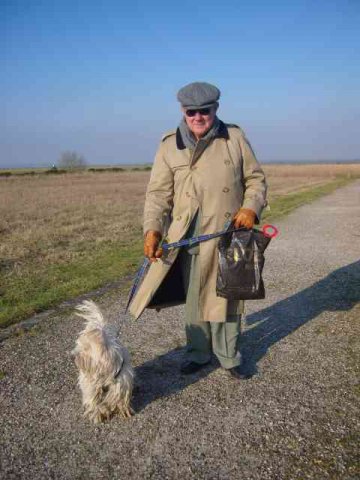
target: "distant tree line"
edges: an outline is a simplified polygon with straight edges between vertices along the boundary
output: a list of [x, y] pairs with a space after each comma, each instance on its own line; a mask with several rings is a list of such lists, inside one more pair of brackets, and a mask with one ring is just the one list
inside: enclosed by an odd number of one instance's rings
[[14, 175], [19, 176], [24, 176], [44, 174], [62, 174], [82, 171], [93, 172], [113, 172], [136, 171], [150, 171], [152, 167], [148, 165], [143, 167], [124, 168], [115, 166], [113, 167], [93, 167], [89, 168], [86, 159], [75, 151], [70, 151], [70, 150], [62, 153], [56, 165], [54, 163], [51, 168], [47, 170], [29, 170], [18, 172], [15, 170], [8, 170], [0, 171], [0, 176], [7, 177]]

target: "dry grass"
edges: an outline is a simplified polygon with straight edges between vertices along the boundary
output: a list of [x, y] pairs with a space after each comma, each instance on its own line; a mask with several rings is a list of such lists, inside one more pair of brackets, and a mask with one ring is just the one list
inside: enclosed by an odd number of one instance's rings
[[[79, 253], [82, 244], [95, 245], [106, 242], [113, 242], [127, 244], [140, 232], [145, 189], [150, 174], [146, 172], [101, 173], [84, 173], [68, 175], [0, 178], [0, 234], [2, 238], [0, 246], [0, 265], [18, 269], [26, 262], [39, 261], [43, 264], [73, 260]], [[340, 175], [360, 176], [360, 163], [347, 165], [265, 165], [264, 169], [268, 178], [270, 198], [292, 193], [327, 183]]]
[[0, 178], [0, 234], [2, 238], [0, 246], [0, 260], [18, 267], [29, 260], [35, 260], [47, 263], [62, 261], [71, 261], [83, 243], [96, 244], [113, 241], [127, 243], [140, 231], [144, 192], [149, 174], [141, 172], [127, 173], [85, 173], [50, 176], [18, 177]]
[[301, 191], [311, 187], [322, 185], [335, 179], [340, 176], [349, 177], [360, 177], [360, 163], [356, 164], [325, 164], [295, 165], [288, 164], [284, 165], [263, 165], [269, 185], [269, 189], [270, 199], [278, 196]]
[[[61, 261], [71, 261], [79, 252], [79, 245], [86, 243], [94, 245], [105, 242], [122, 242], [126, 244], [140, 232], [145, 189], [149, 176], [149, 172], [83, 173], [68, 175], [0, 178], [0, 234], [2, 238], [0, 246], [0, 262], [18, 267], [29, 259], [49, 263]], [[299, 191], [326, 183], [340, 175], [360, 175], [360, 164], [349, 165], [264, 165], [268, 181], [270, 198]]]
[[[96, 173], [85, 172], [71, 174], [0, 177], [0, 325], [2, 314], [5, 319], [25, 316], [65, 297], [95, 286], [103, 282], [112, 280], [132, 268], [141, 251], [141, 224], [145, 190], [149, 177], [149, 172], [122, 172]], [[328, 183], [340, 176], [360, 177], [360, 164], [348, 165], [264, 165], [268, 181], [270, 199], [284, 198], [290, 194]], [[58, 296], [50, 292], [56, 282], [61, 283]], [[89, 278], [93, 268], [91, 264], [92, 260], [97, 269], [95, 280]], [[26, 297], [33, 300], [33, 307], [26, 308]], [[129, 247], [135, 241], [136, 246], [132, 259]], [[18, 289], [23, 289], [21, 301], [18, 297]], [[22, 302], [23, 306], [16, 311], [16, 305]], [[74, 287], [66, 288], [72, 281]]]

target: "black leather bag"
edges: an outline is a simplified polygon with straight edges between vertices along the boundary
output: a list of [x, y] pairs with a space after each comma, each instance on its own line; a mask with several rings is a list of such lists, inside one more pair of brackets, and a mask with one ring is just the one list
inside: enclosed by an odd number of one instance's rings
[[265, 290], [262, 275], [264, 264], [264, 252], [268, 245], [271, 239], [262, 232], [258, 230], [241, 229], [235, 232], [229, 232], [221, 237], [218, 244], [218, 267], [216, 289], [217, 296], [225, 298], [229, 300], [240, 300], [261, 299], [265, 298]]

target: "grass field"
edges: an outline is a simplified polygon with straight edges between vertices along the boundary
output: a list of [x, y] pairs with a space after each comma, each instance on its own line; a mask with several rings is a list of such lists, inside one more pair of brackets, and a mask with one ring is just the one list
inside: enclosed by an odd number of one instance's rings
[[[111, 282], [133, 272], [141, 259], [142, 243], [141, 223], [145, 189], [150, 173], [142, 171], [125, 172], [96, 173], [90, 172], [54, 175], [13, 176], [0, 178], [0, 326], [6, 326], [67, 299]], [[269, 187], [270, 210], [264, 211], [263, 220], [273, 220], [288, 213], [299, 205], [312, 200], [360, 176], [360, 164], [319, 165], [264, 165]]]

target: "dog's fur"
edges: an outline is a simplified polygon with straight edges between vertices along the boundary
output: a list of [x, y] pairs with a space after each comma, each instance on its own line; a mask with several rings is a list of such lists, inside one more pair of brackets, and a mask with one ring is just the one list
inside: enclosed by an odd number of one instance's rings
[[134, 372], [130, 362], [130, 357], [126, 348], [119, 343], [114, 327], [107, 324], [100, 310], [93, 301], [85, 301], [76, 307], [77, 315], [85, 319], [87, 323], [84, 329], [80, 334], [76, 342], [76, 346], [73, 352], [75, 363], [79, 370], [78, 383], [82, 392], [82, 399], [85, 410], [84, 414], [96, 423], [109, 419], [114, 413], [119, 413], [125, 417], [130, 417], [133, 413], [130, 404], [132, 394], [134, 378]]

